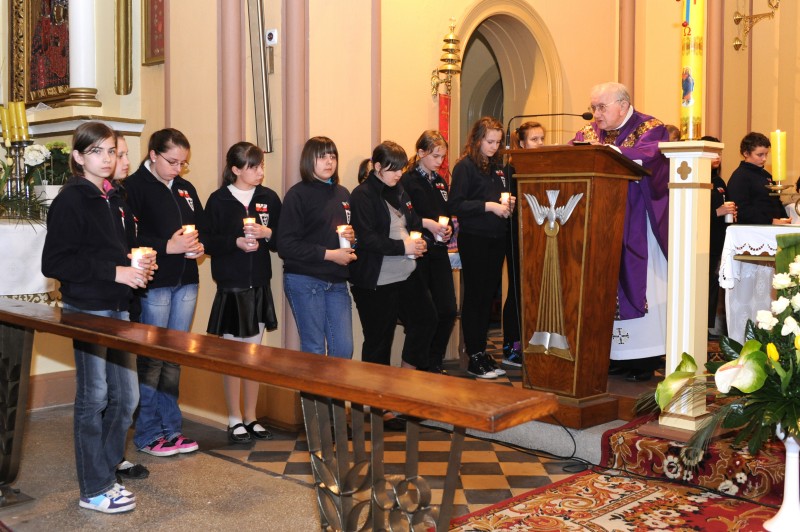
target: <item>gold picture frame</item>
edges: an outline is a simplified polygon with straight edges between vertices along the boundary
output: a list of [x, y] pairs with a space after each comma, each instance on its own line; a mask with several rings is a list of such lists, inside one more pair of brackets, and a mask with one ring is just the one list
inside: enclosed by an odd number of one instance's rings
[[142, 0], [142, 65], [152, 65], [164, 63], [164, 29], [165, 25], [164, 12], [164, 0]]
[[45, 3], [40, 0], [10, 0], [9, 9], [9, 46], [10, 52], [9, 101], [23, 101], [26, 105], [63, 100], [68, 97], [69, 83], [69, 43], [68, 0], [51, 0]]

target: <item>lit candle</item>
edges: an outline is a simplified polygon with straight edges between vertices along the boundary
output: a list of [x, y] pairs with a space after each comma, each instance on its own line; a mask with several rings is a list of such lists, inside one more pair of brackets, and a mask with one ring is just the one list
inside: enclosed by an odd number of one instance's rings
[[[183, 225], [182, 227], [184, 231], [184, 234], [188, 234], [192, 233], [196, 231], [195, 225], [189, 224], [187, 225]], [[191, 252], [187, 252], [186, 254], [185, 252], [185, 257], [189, 258], [193, 258], [197, 256], [197, 253]]]
[[[449, 224], [449, 217], [445, 216], [439, 216], [438, 221], [439, 224], [445, 226]], [[443, 241], [443, 237], [441, 235], [437, 234], [435, 237], [436, 241], [441, 242]]]
[[18, 130], [18, 140], [29, 140], [28, 124], [24, 102], [14, 102], [14, 112]]
[[500, 203], [503, 205], [508, 205], [510, 198], [510, 193], [508, 192], [502, 192], [500, 196]]
[[772, 160], [772, 174], [774, 182], [782, 182], [786, 177], [786, 132], [784, 131], [777, 130], [770, 133], [771, 152]]
[[131, 249], [131, 266], [138, 269], [143, 269], [140, 262], [149, 251], [148, 248], [141, 247]]
[[[418, 231], [412, 231], [408, 234], [412, 240], [418, 240], [422, 237], [422, 233]], [[416, 254], [410, 254], [406, 256], [409, 258], [414, 259], [416, 258]]]
[[351, 247], [350, 242], [348, 239], [342, 236], [342, 232], [346, 230], [350, 226], [346, 225], [337, 225], [336, 231], [339, 236], [339, 244], [340, 248], [344, 248], [346, 249]]

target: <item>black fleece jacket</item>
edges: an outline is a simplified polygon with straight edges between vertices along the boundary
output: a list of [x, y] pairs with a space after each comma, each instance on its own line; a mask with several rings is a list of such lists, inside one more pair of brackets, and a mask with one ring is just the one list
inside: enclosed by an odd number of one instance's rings
[[[439, 216], [449, 216], [448, 207], [448, 198], [449, 188], [447, 183], [440, 175], [435, 174], [432, 181], [415, 167], [402, 175], [401, 184], [413, 202], [414, 209], [421, 218], [427, 218], [438, 222]], [[447, 256], [447, 246], [439, 245], [431, 245], [428, 249], [428, 256], [436, 255]], [[436, 241], [434, 235], [426, 229], [422, 231], [429, 243]], [[448, 224], [453, 226], [452, 221]]]
[[[125, 179], [124, 184], [128, 203], [137, 219], [139, 233], [138, 237], [141, 245], [151, 247], [157, 251], [158, 270], [154, 273], [154, 279], [148, 284], [148, 288], [160, 288], [199, 283], [197, 260], [185, 258], [183, 254], [167, 254], [166, 249], [168, 241], [176, 231], [184, 225], [196, 225], [199, 229], [203, 215], [203, 206], [193, 185], [185, 179], [179, 176], [174, 179], [171, 188], [164, 185], [147, 169], [143, 163], [135, 173]], [[198, 238], [205, 244], [204, 236], [201, 231]]]
[[771, 174], [764, 168], [748, 162], [741, 161], [739, 166], [732, 174], [727, 185], [728, 199], [736, 203], [737, 207], [737, 224], [772, 224], [773, 219], [787, 217], [786, 212], [777, 196], [770, 196], [770, 192], [765, 186], [773, 183]]
[[91, 182], [81, 177], [70, 180], [54, 200], [48, 211], [47, 222], [48, 229], [42, 255], [42, 274], [60, 281], [63, 301], [83, 310], [107, 310], [126, 311], [133, 296], [131, 287], [115, 282], [117, 266], [130, 266], [130, 260], [127, 256], [131, 248], [136, 246], [134, 219], [128, 207], [113, 188], [103, 193]]
[[[356, 252], [359, 258], [350, 263], [350, 280], [353, 285], [363, 288], [375, 289], [377, 284], [384, 256], [397, 256], [405, 254], [405, 246], [403, 240], [390, 239], [390, 213], [382, 194], [386, 186], [372, 171], [367, 179], [355, 188], [351, 194], [352, 224], [357, 240]], [[401, 209], [405, 218], [408, 231], [422, 231], [421, 219], [415, 211], [410, 198], [399, 182], [390, 192], [397, 195]]]
[[288, 273], [309, 276], [328, 282], [341, 282], [347, 280], [349, 273], [348, 267], [324, 260], [326, 250], [339, 248], [339, 240], [336, 231], [337, 226], [350, 224], [350, 195], [346, 188], [337, 184], [328, 184], [316, 180], [312, 182], [302, 181], [291, 187], [285, 195], [282, 209], [278, 243], [278, 252], [284, 263], [284, 271]]
[[[241, 288], [260, 287], [268, 285], [272, 275], [269, 251], [276, 251], [278, 239], [279, 221], [281, 214], [281, 201], [274, 191], [260, 185], [256, 187], [249, 205], [246, 209], [230, 192], [227, 185], [224, 185], [209, 196], [201, 229], [201, 234], [205, 233], [205, 252], [211, 256], [211, 268], [213, 278], [219, 288]], [[269, 242], [259, 241], [259, 250], [247, 253], [236, 246], [236, 239], [243, 236], [243, 221], [244, 217], [255, 217], [260, 225], [265, 225], [271, 228], [273, 232]]]
[[500, 167], [490, 165], [488, 174], [482, 173], [475, 162], [470, 157], [465, 157], [457, 162], [453, 170], [449, 201], [449, 209], [452, 216], [457, 216], [460, 232], [481, 236], [495, 238], [504, 238], [508, 227], [508, 220], [497, 216], [485, 210], [485, 202], [500, 202], [500, 193], [505, 192], [510, 192], [510, 185], [509, 178]]

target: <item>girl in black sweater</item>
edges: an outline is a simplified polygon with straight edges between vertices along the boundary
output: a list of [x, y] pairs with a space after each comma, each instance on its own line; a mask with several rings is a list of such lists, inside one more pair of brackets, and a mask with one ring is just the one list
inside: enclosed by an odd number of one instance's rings
[[351, 198], [354, 231], [358, 238], [358, 259], [350, 264], [352, 291], [363, 330], [362, 361], [389, 365], [394, 330], [399, 317], [405, 328], [406, 337], [402, 353], [402, 366], [426, 369], [428, 362], [428, 352], [437, 322], [436, 310], [426, 287], [418, 275], [416, 261], [428, 248], [424, 238], [413, 239], [410, 235], [410, 231], [421, 231], [422, 224], [409, 197], [399, 183], [407, 158], [402, 146], [390, 141], [385, 141], [375, 148], [372, 155], [373, 168], [366, 180], [354, 189]]
[[[260, 344], [265, 330], [276, 330], [277, 320], [270, 286], [271, 274], [270, 252], [277, 249], [277, 232], [281, 210], [281, 202], [275, 192], [261, 185], [264, 177], [264, 154], [262, 149], [248, 142], [239, 142], [228, 149], [223, 177], [223, 186], [209, 196], [206, 209], [205, 226], [201, 229], [206, 236], [206, 252], [211, 255], [212, 276], [218, 285], [206, 332], [237, 341]], [[271, 433], [258, 423], [255, 412], [260, 383], [230, 376], [222, 376], [229, 419], [228, 436], [233, 443], [245, 443], [253, 439], [272, 439]], [[240, 394], [243, 395], [244, 413], [240, 408]]]
[[307, 141], [301, 154], [300, 171], [302, 181], [291, 187], [284, 198], [278, 252], [284, 263], [284, 290], [297, 325], [303, 351], [341, 358], [351, 358], [353, 350], [351, 300], [347, 285], [349, 274], [347, 265], [357, 259], [352, 246], [355, 241], [353, 229], [350, 225], [350, 194], [338, 181], [338, 151], [332, 140], [326, 137], [314, 137]]
[[437, 311], [438, 317], [436, 330], [428, 352], [428, 372], [443, 373], [442, 363], [455, 321], [457, 311], [452, 272], [447, 246], [452, 234], [452, 226], [450, 222], [447, 204], [448, 196], [448, 183], [437, 173], [446, 155], [448, 145], [441, 133], [432, 129], [423, 132], [416, 143], [416, 153], [409, 163], [406, 171], [401, 178], [401, 183], [413, 202], [414, 209], [422, 219], [423, 233], [431, 244], [426, 255], [417, 260], [417, 268], [421, 278], [429, 290]]
[[500, 282], [506, 250], [506, 233], [508, 229], [508, 219], [515, 207], [515, 197], [510, 195], [503, 201], [501, 194], [510, 192], [508, 178], [504, 173], [498, 152], [503, 139], [503, 128], [500, 122], [490, 117], [483, 117], [472, 126], [462, 155], [454, 168], [449, 202], [451, 214], [459, 218], [458, 248], [462, 263], [462, 271], [464, 286], [464, 298], [462, 306], [462, 329], [469, 359], [468, 372], [478, 378], [493, 379], [506, 373], [485, 351], [492, 302]]

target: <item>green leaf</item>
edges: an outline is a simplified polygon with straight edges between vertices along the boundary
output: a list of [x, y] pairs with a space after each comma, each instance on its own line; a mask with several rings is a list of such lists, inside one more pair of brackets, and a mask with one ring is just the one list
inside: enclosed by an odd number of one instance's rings
[[698, 368], [695, 358], [684, 351], [681, 356], [681, 361], [675, 369], [675, 372], [688, 372], [695, 373]]
[[756, 326], [752, 320], [748, 320], [745, 327], [744, 336], [744, 340], [749, 340], [755, 338], [756, 334]]
[[663, 411], [677, 393], [695, 377], [694, 371], [674, 371], [658, 384], [655, 393], [656, 402], [661, 409]]
[[742, 345], [736, 341], [726, 336], [722, 336], [720, 340], [720, 348], [723, 355], [726, 360], [732, 360], [738, 358], [740, 353], [742, 349]]
[[800, 234], [796, 233], [788, 234], [776, 235], [776, 241], [778, 246], [778, 250], [776, 254], [775, 263], [776, 272], [781, 273], [787, 273], [789, 270], [789, 265], [800, 252]]

